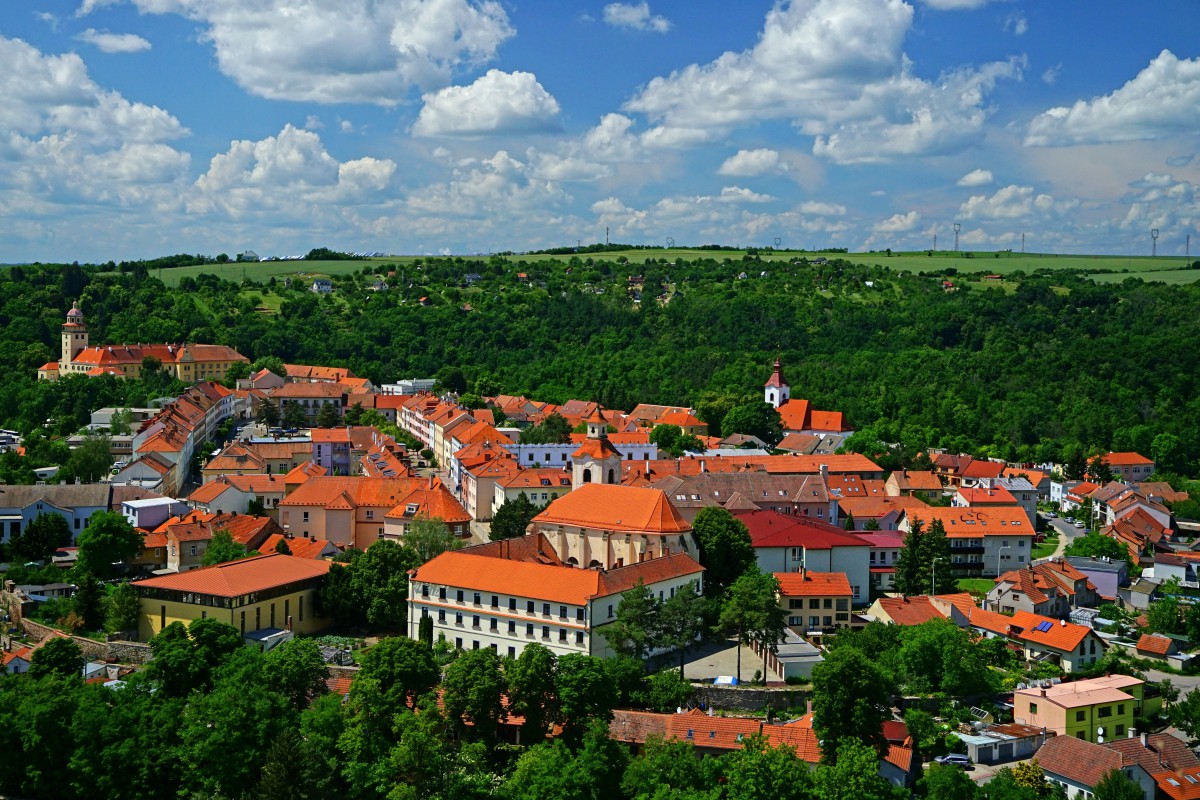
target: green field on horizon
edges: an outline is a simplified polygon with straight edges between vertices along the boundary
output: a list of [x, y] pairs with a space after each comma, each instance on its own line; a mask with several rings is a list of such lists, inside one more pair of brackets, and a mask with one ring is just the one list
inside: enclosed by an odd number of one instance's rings
[[[1189, 261], [1181, 257], [1066, 255], [1000, 252], [937, 251], [931, 256], [927, 252], [865, 253], [838, 253], [782, 250], [758, 252], [763, 261], [789, 261], [796, 258], [845, 259], [855, 263], [882, 266], [896, 271], [937, 272], [951, 268], [963, 274], [987, 274], [1008, 275], [1020, 271], [1028, 273], [1043, 269], [1080, 270], [1099, 282], [1119, 282], [1129, 277], [1172, 284], [1189, 283], [1200, 279], [1200, 269], [1188, 269]], [[369, 264], [382, 269], [388, 265], [402, 266], [431, 256], [400, 256], [342, 261], [279, 261], [218, 264], [161, 269], [161, 279], [173, 287], [185, 276], [195, 277], [202, 274], [215, 274], [226, 280], [240, 281], [243, 277], [264, 283], [274, 276], [278, 281], [288, 277], [310, 280], [314, 277], [333, 277], [359, 271]], [[691, 260], [706, 258], [739, 260], [747, 254], [746, 250], [675, 249], [641, 249], [581, 254], [578, 258], [600, 261], [614, 261], [623, 257], [635, 265], [648, 259]], [[574, 255], [515, 254], [506, 257], [513, 264], [546, 260], [569, 261]], [[486, 260], [487, 255], [462, 256], [467, 261]]]

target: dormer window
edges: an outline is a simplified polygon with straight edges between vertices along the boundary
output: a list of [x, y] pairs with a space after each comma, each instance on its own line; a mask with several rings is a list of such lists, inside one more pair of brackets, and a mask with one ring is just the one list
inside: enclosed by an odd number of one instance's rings
[[418, 511], [419, 505], [415, 503], [410, 503], [406, 505], [405, 512], [405, 516], [411, 516], [415, 515]]

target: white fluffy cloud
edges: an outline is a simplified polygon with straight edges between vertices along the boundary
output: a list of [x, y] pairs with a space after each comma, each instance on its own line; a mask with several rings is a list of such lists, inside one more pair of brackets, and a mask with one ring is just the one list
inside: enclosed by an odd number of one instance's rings
[[799, 205], [797, 210], [802, 214], [816, 216], [844, 216], [846, 213], [846, 207], [840, 204], [815, 201], [807, 201]]
[[777, 151], [765, 147], [751, 150], [740, 150], [734, 155], [725, 160], [717, 171], [719, 175], [749, 177], [787, 170], [787, 165]]
[[994, 176], [989, 170], [983, 169], [976, 169], [965, 174], [957, 181], [957, 185], [961, 187], [975, 187], [988, 185], [994, 182]]
[[[390, 107], [404, 100], [412, 86], [427, 90], [447, 85], [456, 68], [488, 62], [514, 32], [500, 3], [492, 0], [253, 0], [132, 0], [141, 12], [179, 14], [204, 25], [203, 39], [213, 45], [219, 69], [249, 93], [271, 99], [328, 103], [372, 103]], [[78, 13], [89, 12], [106, 0], [85, 0]]]
[[1070, 107], [1053, 107], [1031, 120], [1025, 140], [1026, 146], [1055, 146], [1157, 139], [1179, 134], [1188, 135], [1200, 130], [1200, 59], [1181, 60], [1168, 50], [1163, 50], [1148, 66], [1121, 88], [1105, 96], [1078, 101]]
[[160, 108], [129, 101], [119, 94], [99, 87], [89, 76], [85, 64], [76, 54], [48, 55], [22, 41], [0, 36], [0, 129], [8, 134], [0, 140], [0, 208], [23, 215], [60, 214], [78, 200], [106, 203], [122, 207], [173, 202], [190, 160], [168, 143], [188, 133], [178, 120]]
[[923, 0], [924, 4], [932, 8], [940, 10], [971, 10], [980, 8], [996, 0]]
[[105, 31], [99, 31], [89, 28], [79, 34], [75, 38], [96, 47], [104, 53], [133, 53], [151, 50], [151, 43], [144, 38], [135, 34], [116, 34]]
[[914, 229], [922, 216], [917, 211], [910, 211], [904, 214], [896, 214], [874, 225], [873, 230], [878, 233], [901, 233], [910, 231]]
[[1002, 188], [990, 196], [976, 195], [971, 197], [960, 206], [960, 215], [965, 219], [998, 220], [1012, 220], [1028, 218], [1036, 214], [1040, 217], [1059, 215], [1077, 206], [1079, 202], [1072, 200], [1059, 200], [1048, 194], [1035, 192], [1034, 188], [1027, 186], [1009, 185]]
[[687, 130], [686, 142], [711, 140], [751, 119], [790, 118], [801, 132], [814, 137], [814, 153], [841, 163], [877, 161], [899, 156], [946, 152], [958, 149], [978, 135], [985, 118], [984, 96], [999, 79], [1020, 77], [1021, 61], [1015, 60], [948, 72], [933, 82], [914, 76], [900, 47], [912, 24], [913, 8], [901, 0], [800, 0], [778, 5], [768, 13], [759, 41], [750, 51], [727, 52], [706, 65], [693, 64], [666, 77], [656, 77], [625, 105], [627, 110], [644, 114], [664, 131]]
[[235, 219], [250, 217], [269, 217], [281, 211], [300, 219], [315, 212], [315, 206], [328, 200], [343, 203], [368, 202], [372, 195], [386, 189], [397, 166], [392, 161], [367, 158], [340, 163], [327, 152], [318, 134], [288, 124], [277, 135], [255, 141], [239, 140], [232, 142], [228, 150], [213, 157], [207, 170], [195, 183], [196, 192], [187, 199], [188, 212], [199, 214], [216, 213]]
[[605, 6], [603, 12], [604, 22], [615, 27], [660, 33], [667, 33], [671, 27], [670, 21], [665, 17], [651, 14], [648, 2], [639, 3], [612, 3]]
[[544, 88], [533, 74], [526, 72], [508, 73], [493, 69], [468, 86], [454, 86], [423, 96], [424, 105], [412, 130], [415, 136], [476, 136], [501, 133], [526, 133], [558, 129], [559, 104]]

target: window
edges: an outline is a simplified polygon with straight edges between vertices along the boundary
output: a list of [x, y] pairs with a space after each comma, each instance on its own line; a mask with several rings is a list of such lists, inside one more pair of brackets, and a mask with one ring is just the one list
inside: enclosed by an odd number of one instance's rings
[[583, 645], [583, 631], [576, 631], [575, 636], [575, 645]]
[[473, 594], [473, 604], [477, 606], [481, 604], [481, 595], [478, 591]]
[[491, 608], [498, 608], [499, 604], [499, 599], [497, 595], [491, 595]]
[[463, 626], [463, 617], [462, 613], [455, 613], [455, 625], [459, 626]]
[[1097, 709], [1097, 716], [1101, 718], [1107, 718], [1112, 716], [1113, 710], [1112, 706], [1104, 706]]
[[302, 511], [302, 522], [308, 522], [309, 520], [309, 513], [308, 511], [304, 511], [303, 513]]
[[526, 623], [526, 636], [531, 637], [534, 635], [534, 625], [531, 623]]
[[1086, 712], [1084, 710], [1080, 710], [1076, 712], [1076, 722], [1083, 722], [1086, 716]]
[[490, 621], [490, 630], [494, 631], [498, 631], [498, 620], [493, 617]]
[[1116, 713], [1119, 715], [1123, 715], [1125, 712], [1125, 706], [1122, 702], [1122, 704], [1118, 704]]
[[542, 638], [547, 640], [550, 639], [550, 630], [549, 626], [542, 626]]
[[472, 645], [472, 649], [474, 650], [478, 650], [479, 648], [479, 643], [477, 640], [473, 640]]
[[509, 645], [508, 650], [508, 659], [515, 659], [516, 655], [515, 647]]
[[508, 606], [509, 610], [515, 612], [517, 608], [517, 602], [515, 598], [509, 598]]
[[545, 616], [550, 616], [551, 612], [551, 605], [548, 603], [542, 603], [542, 614]]
[[1124, 736], [1125, 732], [1125, 724], [1116, 724], [1116, 736], [1120, 737]]
[[426, 584], [422, 586], [422, 597], [427, 598], [430, 596], [429, 588], [430, 587]]
[[823, 624], [826, 628], [832, 626], [833, 620], [832, 616], [827, 615], [823, 617]]
[[[836, 601], [836, 611], [848, 611], [849, 602], [844, 598], [838, 598]], [[855, 593], [857, 596], [857, 591]]]
[[534, 601], [529, 600], [526, 604], [526, 613], [533, 614], [535, 610], [535, 605]]
[[462, 603], [464, 600], [464, 590], [457, 590], [456, 594], [456, 598], [457, 602]]
[[1030, 703], [1030, 713], [1035, 715], [1038, 711], [1038, 707], [1037, 703]]
[[373, 509], [367, 509], [365, 512], [365, 516], [367, 520], [373, 519]]
[[445, 623], [446, 619], [446, 613], [444, 609], [439, 609], [438, 614], [438, 623]]
[[607, 610], [607, 617], [610, 619], [614, 618], [614, 608], [612, 604], [609, 604]]
[[463, 649], [462, 644], [463, 646], [463, 641], [461, 637], [456, 637], [455, 641], [455, 645], [456, 649], [461, 650]]
[[823, 609], [832, 609], [833, 605], [833, 601], [832, 598], [823, 598]]
[[515, 635], [516, 625], [515, 621], [509, 620], [507, 626], [507, 632], [511, 635]]
[[581, 606], [581, 608], [576, 609], [576, 620], [581, 622], [584, 621], [584, 610]]
[[815, 616], [809, 616], [809, 629], [815, 629], [819, 627], [819, 617]]
[[480, 619], [479, 615], [472, 615], [472, 627], [478, 629], [480, 626]]
[[441, 587], [438, 592], [438, 596], [440, 600], [445, 600], [447, 595], [447, 591], [445, 587]]
[[559, 642], [567, 642], [567, 636], [568, 632], [564, 629], [559, 629]]

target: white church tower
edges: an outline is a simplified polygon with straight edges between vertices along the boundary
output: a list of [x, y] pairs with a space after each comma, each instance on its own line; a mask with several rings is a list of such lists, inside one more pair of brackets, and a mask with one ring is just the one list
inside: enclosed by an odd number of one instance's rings
[[773, 373], [764, 386], [764, 400], [774, 408], [778, 408], [790, 400], [790, 387], [782, 375], [780, 358], [775, 360]]

